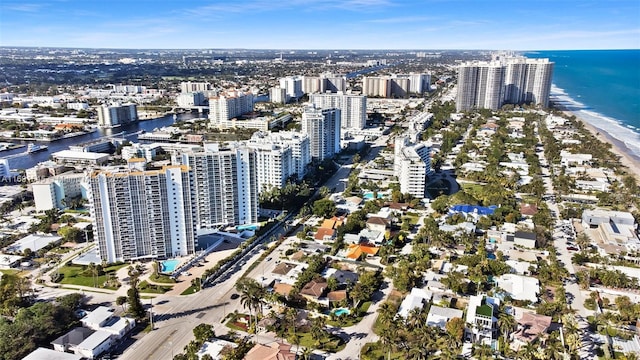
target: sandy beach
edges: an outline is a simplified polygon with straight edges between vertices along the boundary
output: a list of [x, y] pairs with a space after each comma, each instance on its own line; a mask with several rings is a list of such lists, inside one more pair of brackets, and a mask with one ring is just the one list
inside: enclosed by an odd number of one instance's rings
[[635, 177], [640, 184], [640, 160], [624, 151], [624, 145], [618, 140], [609, 135], [606, 131], [601, 130], [595, 127], [580, 117], [579, 114], [569, 111], [563, 111], [568, 116], [575, 116], [577, 120], [583, 123], [586, 130], [588, 130], [601, 141], [609, 143], [612, 145], [611, 150], [614, 154], [620, 157], [620, 163], [624, 166], [628, 168], [628, 172]]

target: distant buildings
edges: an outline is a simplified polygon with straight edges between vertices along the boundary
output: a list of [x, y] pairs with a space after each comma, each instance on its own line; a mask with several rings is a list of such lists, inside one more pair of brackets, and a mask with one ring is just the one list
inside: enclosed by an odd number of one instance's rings
[[288, 77], [282, 78], [279, 80], [280, 88], [284, 89], [287, 97], [290, 99], [299, 99], [304, 94], [302, 88], [302, 76], [290, 76]]
[[310, 152], [313, 160], [321, 161], [332, 158], [340, 151], [340, 135], [341, 113], [340, 109], [333, 108], [327, 109], [319, 109], [312, 107], [306, 107], [302, 115], [302, 132], [309, 137], [310, 145]]
[[330, 108], [336, 108], [340, 110], [341, 116], [341, 128], [348, 129], [363, 129], [366, 124], [366, 96], [339, 93], [335, 94], [310, 94], [310, 102], [317, 108], [327, 109]]
[[149, 258], [163, 259], [175, 256], [182, 256], [194, 253], [196, 224], [195, 209], [193, 205], [194, 190], [192, 186], [192, 174], [187, 166], [166, 166], [162, 170], [148, 171], [126, 171], [122, 172], [94, 171], [88, 178], [90, 189], [89, 206], [93, 220], [94, 235], [97, 240], [100, 259], [109, 263]]
[[188, 81], [190, 82], [181, 82], [180, 87], [181, 94], [182, 93], [199, 92], [203, 92], [207, 91], [212, 90], [211, 84], [207, 82], [192, 82]]
[[102, 127], [114, 127], [125, 124], [138, 121], [137, 106], [136, 104], [125, 104], [123, 105], [102, 105], [97, 108], [98, 120], [98, 125]]
[[210, 108], [209, 118], [211, 127], [221, 127], [225, 121], [253, 111], [253, 96], [251, 93], [247, 93], [236, 91], [221, 94], [220, 96], [209, 98], [209, 110]]
[[180, 94], [176, 98], [177, 105], [181, 108], [189, 108], [195, 106], [201, 106], [205, 105], [205, 96], [203, 92], [189, 92]]
[[410, 94], [421, 94], [430, 90], [430, 74], [399, 74], [397, 75], [373, 77], [363, 77], [363, 94], [367, 96], [372, 96], [388, 98], [389, 97], [402, 98], [406, 97]]
[[458, 84], [456, 102], [457, 111], [463, 111], [482, 108], [497, 110], [504, 104], [515, 104], [530, 103], [548, 106], [549, 94], [551, 86], [554, 63], [546, 59], [530, 59], [522, 57], [505, 57], [490, 61], [476, 61], [463, 63], [458, 68]]

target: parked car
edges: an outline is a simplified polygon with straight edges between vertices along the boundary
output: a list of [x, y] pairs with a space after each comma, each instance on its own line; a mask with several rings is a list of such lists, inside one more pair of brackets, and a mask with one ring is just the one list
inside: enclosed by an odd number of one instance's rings
[[574, 246], [569, 246], [568, 245], [567, 250], [572, 251], [577, 251], [580, 249]]

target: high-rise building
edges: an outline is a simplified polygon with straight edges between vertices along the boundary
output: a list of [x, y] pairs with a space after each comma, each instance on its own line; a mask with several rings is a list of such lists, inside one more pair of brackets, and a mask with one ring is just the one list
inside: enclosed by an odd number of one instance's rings
[[527, 103], [540, 104], [547, 108], [552, 79], [554, 64], [547, 59], [530, 59], [522, 57], [505, 58], [506, 66], [504, 93], [504, 103], [516, 104]]
[[258, 188], [256, 176], [256, 159], [255, 152], [247, 147], [236, 146], [229, 149], [219, 149], [217, 144], [205, 144], [205, 151], [183, 153], [174, 160], [189, 167], [193, 174], [193, 183], [196, 223], [199, 228], [212, 228], [222, 225], [239, 225], [257, 222], [258, 206]]
[[176, 102], [178, 107], [185, 108], [189, 108], [195, 106], [200, 106], [205, 105], [205, 97], [203, 92], [190, 92], [186, 93], [179, 94], [176, 98]]
[[97, 108], [98, 118], [98, 125], [102, 127], [113, 127], [133, 122], [138, 121], [137, 106], [136, 104], [126, 104], [122, 105], [116, 104], [114, 105], [102, 105]]
[[89, 191], [88, 193], [90, 210], [93, 220], [94, 235], [98, 242], [98, 252], [100, 259], [109, 263], [142, 259], [163, 259], [175, 256], [183, 256], [195, 253], [195, 210], [193, 203], [192, 175], [187, 166], [165, 166], [161, 170], [147, 171], [129, 171], [123, 172], [95, 171], [88, 176]]
[[308, 135], [310, 144], [310, 151], [312, 160], [322, 161], [325, 159], [333, 158], [340, 150], [340, 136], [341, 110], [336, 108], [324, 109], [320, 109], [312, 107], [306, 107], [302, 115], [302, 132]]
[[286, 89], [279, 87], [281, 86], [271, 87], [269, 92], [270, 96], [270, 102], [274, 103], [285, 104], [288, 102], [288, 97], [286, 93]]
[[344, 75], [340, 75], [329, 73], [324, 73], [319, 76], [302, 76], [302, 92], [306, 94], [321, 93], [337, 93], [346, 91], [346, 78]]
[[285, 186], [287, 180], [293, 174], [292, 169], [292, 151], [290, 147], [277, 144], [248, 141], [247, 146], [254, 150], [256, 158], [256, 179], [259, 192], [271, 190], [274, 187], [281, 188]]
[[288, 77], [282, 78], [279, 80], [280, 84], [280, 87], [285, 89], [288, 97], [292, 99], [299, 99], [303, 94], [302, 88], [303, 78], [300, 76], [290, 76]]
[[83, 193], [83, 188], [81, 184], [84, 178], [84, 174], [80, 173], [67, 173], [37, 181], [32, 184], [32, 189], [36, 211], [45, 211], [55, 208], [60, 209], [64, 209], [68, 207], [71, 199], [79, 197], [86, 197], [86, 193]]
[[229, 92], [216, 97], [209, 98], [209, 104], [210, 112], [209, 114], [210, 126], [214, 127], [218, 127], [227, 120], [237, 117], [243, 114], [249, 113], [253, 111], [253, 96], [251, 93], [237, 92]]
[[310, 102], [317, 108], [327, 109], [330, 108], [335, 108], [340, 109], [341, 117], [341, 128], [348, 129], [362, 129], [365, 127], [367, 114], [366, 113], [366, 96], [339, 93], [335, 94], [310, 94]]
[[398, 74], [389, 76], [363, 77], [363, 94], [367, 96], [388, 97], [404, 98], [411, 94], [421, 94], [430, 90], [430, 74], [413, 74]]
[[[417, 198], [424, 198], [426, 193], [426, 187], [428, 176], [432, 173], [431, 166], [431, 147], [424, 143], [420, 143], [413, 145], [408, 145], [399, 146], [400, 149], [395, 151], [394, 170], [398, 170], [398, 178], [400, 185], [400, 191], [403, 193], [408, 193]], [[397, 140], [396, 145], [400, 144]]]
[[554, 63], [546, 59], [529, 59], [522, 57], [501, 57], [491, 61], [474, 61], [461, 64], [458, 68], [458, 83], [456, 103], [457, 111], [464, 111], [476, 108], [483, 108], [496, 110], [506, 103], [514, 104], [531, 103], [548, 106], [549, 93], [551, 86]]
[[[311, 161], [309, 139], [308, 135], [303, 133], [292, 131], [268, 132], [260, 131], [255, 133], [247, 144], [249, 147], [253, 147], [253, 144], [282, 147], [287, 147], [291, 150], [290, 155], [291, 159], [290, 161], [289, 176], [296, 175], [297, 179], [301, 179], [305, 176], [307, 167]], [[259, 167], [263, 166], [258, 159], [257, 166]]]
[[212, 90], [211, 84], [207, 82], [193, 82], [187, 81], [189, 82], [181, 82], [180, 87], [181, 93], [198, 92], [205, 92], [211, 90]]

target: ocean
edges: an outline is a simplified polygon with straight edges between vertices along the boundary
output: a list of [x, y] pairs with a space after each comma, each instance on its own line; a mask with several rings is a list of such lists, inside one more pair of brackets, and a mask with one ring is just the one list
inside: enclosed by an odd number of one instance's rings
[[529, 58], [548, 58], [555, 63], [551, 96], [552, 100], [562, 103], [577, 116], [617, 140], [622, 150], [635, 157], [640, 159], [640, 50], [574, 50], [570, 51], [540, 51], [524, 53]]

